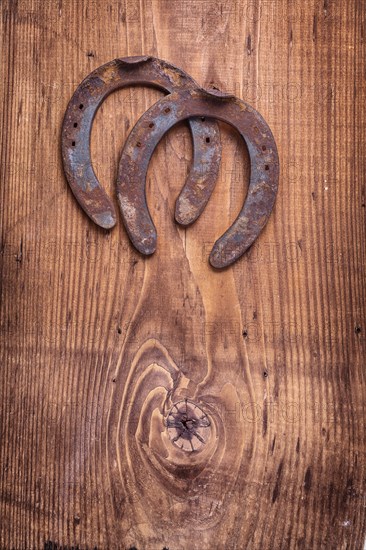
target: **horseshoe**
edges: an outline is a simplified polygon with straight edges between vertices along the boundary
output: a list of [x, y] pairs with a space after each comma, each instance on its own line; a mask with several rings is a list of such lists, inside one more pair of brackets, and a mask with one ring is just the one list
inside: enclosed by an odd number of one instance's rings
[[[62, 154], [64, 170], [69, 184], [78, 202], [88, 216], [99, 226], [106, 229], [112, 228], [116, 222], [116, 215], [114, 205], [98, 181], [92, 166], [90, 148], [90, 139], [93, 120], [100, 105], [111, 92], [130, 85], [141, 84], [155, 87], [169, 93], [177, 89], [186, 90], [193, 89], [198, 86], [191, 77], [180, 69], [164, 61], [148, 56], [139, 56], [116, 59], [96, 69], [85, 78], [75, 91], [69, 103], [64, 117], [62, 129]], [[221, 156], [221, 146], [218, 126], [216, 122], [193, 119], [188, 121], [191, 129], [194, 153], [193, 164], [177, 203], [177, 220], [185, 224], [192, 223], [202, 212], [214, 188], [219, 168]], [[210, 144], [206, 144], [206, 136], [209, 136]]]
[[210, 264], [216, 268], [223, 268], [235, 262], [253, 243], [267, 222], [273, 207], [278, 187], [279, 173], [279, 162], [276, 144], [270, 128], [258, 112], [249, 105], [229, 94], [200, 89], [175, 92], [157, 102], [143, 115], [144, 124], [138, 123], [131, 132], [125, 144], [120, 161], [117, 184], [117, 194], [124, 224], [133, 245], [143, 254], [150, 255], [156, 250], [157, 234], [147, 206], [145, 193], [147, 168], [155, 147], [167, 131], [177, 123], [190, 117], [211, 117], [225, 122], [237, 129], [246, 143], [250, 158], [251, 172], [248, 193], [241, 211], [231, 227], [216, 241], [210, 254]]

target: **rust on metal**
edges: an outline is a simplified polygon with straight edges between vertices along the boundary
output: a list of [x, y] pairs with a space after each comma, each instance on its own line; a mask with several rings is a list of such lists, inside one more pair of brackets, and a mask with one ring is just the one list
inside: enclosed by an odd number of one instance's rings
[[[69, 184], [79, 204], [90, 218], [98, 225], [106, 229], [112, 228], [116, 222], [116, 212], [112, 202], [98, 180], [92, 166], [90, 147], [90, 141], [92, 125], [96, 112], [106, 97], [115, 90], [132, 85], [148, 85], [169, 93], [178, 89], [187, 91], [197, 88], [195, 81], [182, 70], [164, 61], [148, 56], [139, 56], [116, 59], [94, 70], [77, 88], [70, 101], [65, 114], [62, 130], [62, 153], [64, 169]], [[188, 122], [192, 133], [194, 155], [192, 167], [177, 203], [176, 217], [179, 222], [185, 224], [192, 223], [202, 212], [213, 190], [217, 177], [221, 156], [221, 145], [218, 124], [214, 121], [189, 118]], [[147, 145], [142, 141], [142, 150]]]
[[[279, 174], [279, 162], [276, 144], [270, 129], [259, 113], [243, 101], [230, 95], [198, 89], [187, 89], [174, 92], [159, 101], [144, 114], [144, 123], [139, 122], [131, 132], [125, 144], [120, 161], [117, 185], [117, 194], [124, 224], [133, 245], [143, 254], [151, 254], [155, 251], [157, 243], [157, 234], [147, 206], [145, 193], [147, 169], [154, 149], [167, 131], [179, 122], [190, 117], [211, 117], [225, 122], [235, 127], [246, 143], [250, 159], [250, 179], [248, 192], [243, 206], [237, 218], [231, 226], [215, 243], [210, 255], [210, 264], [216, 268], [223, 268], [235, 262], [253, 243], [267, 222], [274, 205], [278, 186]], [[206, 146], [210, 145], [209, 137], [207, 133]]]

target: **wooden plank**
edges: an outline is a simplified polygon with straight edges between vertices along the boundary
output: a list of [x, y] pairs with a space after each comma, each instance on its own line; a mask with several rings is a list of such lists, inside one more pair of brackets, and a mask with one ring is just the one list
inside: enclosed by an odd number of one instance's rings
[[[362, 548], [365, 540], [365, 203], [365, 27], [363, 2], [311, 1], [143, 0], [137, 2], [87, 0], [4, 0], [2, 5], [1, 152], [1, 290], [0, 547], [5, 549], [62, 548], [98, 549], [325, 548]], [[259, 110], [272, 128], [280, 153], [281, 179], [277, 203], [270, 222], [249, 254], [229, 269], [217, 273], [206, 262], [212, 244], [236, 216], [244, 199], [249, 167], [245, 149], [234, 132], [222, 124], [223, 157], [219, 180], [205, 213], [193, 226], [183, 230], [173, 223], [174, 204], [192, 159], [189, 133], [184, 124], [177, 127], [158, 145], [148, 173], [148, 200], [158, 231], [158, 252], [146, 261], [132, 249], [121, 224], [109, 233], [97, 229], [81, 212], [64, 180], [60, 152], [60, 131], [63, 114], [74, 88], [92, 69], [114, 58], [149, 53], [182, 67], [203, 85], [234, 92]], [[156, 91], [136, 88], [119, 91], [108, 98], [96, 117], [92, 139], [93, 158], [98, 175], [113, 197], [113, 184], [123, 143], [137, 118], [162, 94]], [[188, 397], [201, 405], [211, 419], [211, 435], [201, 453], [182, 453], [172, 444], [163, 422], [170, 404]]]

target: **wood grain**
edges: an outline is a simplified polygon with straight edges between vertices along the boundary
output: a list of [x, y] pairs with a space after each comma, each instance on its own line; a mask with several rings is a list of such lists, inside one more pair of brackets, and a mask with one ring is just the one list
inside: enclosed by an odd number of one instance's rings
[[[2, 4], [1, 221], [0, 548], [21, 550], [50, 548], [109, 549], [363, 549], [366, 534], [365, 451], [365, 146], [365, 7], [363, 1], [342, 1], [144, 0], [137, 2], [86, 0], [4, 0]], [[63, 113], [76, 86], [91, 70], [115, 57], [151, 54], [182, 67], [203, 86], [215, 85], [246, 100], [261, 112], [271, 127], [279, 149], [281, 168], [280, 192], [268, 226], [248, 254], [233, 266], [219, 273], [208, 266], [210, 246], [239, 212], [247, 187], [248, 163], [245, 148], [231, 129], [222, 124], [223, 156], [219, 180], [205, 212], [193, 226], [184, 230], [173, 223], [174, 203], [186, 176], [192, 155], [189, 131], [183, 124], [175, 127], [157, 147], [148, 173], [148, 202], [158, 230], [158, 251], [146, 260], [133, 250], [121, 224], [110, 233], [97, 229], [80, 210], [66, 184], [61, 165], [60, 132]], [[93, 159], [98, 176], [113, 197], [119, 156], [127, 135], [138, 117], [162, 95], [156, 91], [132, 87], [108, 97], [96, 117], [92, 139]], [[174, 401], [193, 399], [210, 416], [212, 431], [208, 442], [198, 454], [181, 452], [171, 441], [163, 422]]]

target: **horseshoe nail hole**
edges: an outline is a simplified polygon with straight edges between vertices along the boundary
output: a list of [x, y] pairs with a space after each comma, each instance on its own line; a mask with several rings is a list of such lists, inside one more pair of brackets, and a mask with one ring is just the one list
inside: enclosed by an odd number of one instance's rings
[[152, 121], [149, 125], [149, 128], [153, 128], [155, 125]]
[[168, 113], [172, 110], [168, 107], [167, 108], [166, 107], [164, 111], [166, 112], [164, 113]]
[[118, 334], [122, 334], [122, 330], [121, 327], [117, 327], [117, 332]]
[[76, 144], [76, 142], [74, 141], [72, 141], [72, 146], [75, 146]]
[[141, 142], [137, 142], [136, 145], [136, 147], [141, 147], [142, 146]]
[[244, 338], [247, 338], [248, 334], [248, 331], [247, 330], [243, 330], [242, 335]]
[[268, 171], [269, 169], [269, 165], [265, 165], [265, 170]]
[[268, 377], [268, 372], [266, 371], [263, 372], [263, 377], [266, 378]]
[[210, 143], [210, 137], [206, 137], [205, 141], [207, 142], [205, 143]]
[[355, 328], [355, 332], [356, 334], [360, 334], [361, 332], [361, 328], [360, 326], [356, 326]]
[[206, 120], [204, 116], [202, 118], [201, 116], [201, 120], [204, 122]]
[[82, 110], [84, 106], [83, 104], [80, 104], [79, 107], [80, 110]]
[[73, 125], [75, 129], [76, 127], [77, 129], [78, 124], [76, 121]]
[[262, 148], [263, 151], [267, 151], [265, 150], [267, 149], [265, 145], [263, 145]]

